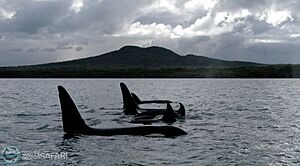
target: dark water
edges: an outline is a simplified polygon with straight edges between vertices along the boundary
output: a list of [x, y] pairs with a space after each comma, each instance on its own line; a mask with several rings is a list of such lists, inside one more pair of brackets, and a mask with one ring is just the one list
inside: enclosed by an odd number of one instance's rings
[[[20, 151], [37, 151], [45, 153], [60, 152], [68, 152], [68, 159], [52, 160], [47, 159], [39, 160], [22, 161], [17, 165], [62, 165], [66, 164], [97, 165], [227, 165], [300, 165], [300, 80], [252, 80], [230, 79], [163, 79], [147, 80], [139, 79], [119, 80], [115, 79], [75, 80], [45, 80], [29, 79], [27, 80], [0, 80], [0, 143], [2, 147], [9, 145], [17, 146]], [[120, 81], [124, 81], [132, 91], [136, 92], [142, 99], [166, 99], [180, 101], [185, 104], [187, 117], [184, 121], [175, 122], [174, 126], [179, 127], [187, 131], [188, 135], [174, 138], [131, 136], [114, 136], [110, 137], [92, 136], [80, 136], [73, 138], [65, 138], [62, 129], [62, 123], [56, 85], [62, 85], [66, 87], [75, 101], [81, 113], [88, 125], [95, 127], [112, 127], [133, 126], [122, 113], [121, 94], [119, 87]], [[4, 159], [0, 159], [0, 165], [4, 163]]]

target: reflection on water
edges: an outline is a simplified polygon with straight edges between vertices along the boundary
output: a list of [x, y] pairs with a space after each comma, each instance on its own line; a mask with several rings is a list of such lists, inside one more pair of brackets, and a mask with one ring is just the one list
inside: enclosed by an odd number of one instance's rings
[[[23, 161], [19, 165], [62, 165], [66, 164], [101, 165], [129, 164], [134, 165], [167, 165], [171, 164], [192, 165], [196, 164], [229, 165], [237, 164], [242, 165], [298, 165], [300, 161], [300, 80], [294, 79], [285, 80], [223, 79], [128, 79], [102, 79], [88, 80], [84, 79], [64, 80], [14, 79], [16, 80], [0, 80], [0, 145], [16, 145], [21, 151], [60, 152], [68, 152], [68, 160], [45, 160]], [[65, 135], [62, 129], [61, 115], [57, 89], [57, 85], [62, 85], [66, 87], [78, 106], [80, 112], [88, 125], [95, 127], [113, 127], [136, 126], [128, 123], [127, 117], [122, 114], [122, 100], [119, 85], [121, 81], [125, 82], [131, 91], [136, 93], [143, 100], [164, 99], [183, 102], [186, 107], [186, 120], [175, 122], [174, 126], [182, 128], [188, 132], [188, 136], [181, 136], [174, 139], [158, 137], [124, 136], [103, 137], [99, 136], [75, 136]], [[0, 158], [1, 163], [5, 162]]]

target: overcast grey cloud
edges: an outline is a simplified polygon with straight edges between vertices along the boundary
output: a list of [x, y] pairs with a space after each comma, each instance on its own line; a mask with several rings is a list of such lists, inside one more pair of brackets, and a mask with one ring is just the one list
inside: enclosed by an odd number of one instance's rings
[[268, 63], [300, 63], [300, 21], [300, 1], [296, 0], [180, 0], [125, 0], [119, 1], [101, 0], [0, 0], [0, 66], [45, 63], [87, 57], [118, 49], [125, 45], [151, 46], [156, 45], [169, 48], [183, 55], [188, 54], [193, 54], [228, 60], [241, 60]]

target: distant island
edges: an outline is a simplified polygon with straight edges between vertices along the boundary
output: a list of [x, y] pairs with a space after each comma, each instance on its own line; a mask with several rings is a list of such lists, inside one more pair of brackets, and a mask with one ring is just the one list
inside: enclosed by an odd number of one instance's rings
[[168, 49], [161, 47], [153, 47], [143, 48], [135, 46], [125, 46], [118, 50], [92, 57], [68, 61], [36, 65], [9, 67], [0, 67], [0, 78], [300, 78], [300, 65], [282, 64], [273, 65], [257, 63], [237, 61], [228, 61], [193, 55], [188, 55], [182, 56]]

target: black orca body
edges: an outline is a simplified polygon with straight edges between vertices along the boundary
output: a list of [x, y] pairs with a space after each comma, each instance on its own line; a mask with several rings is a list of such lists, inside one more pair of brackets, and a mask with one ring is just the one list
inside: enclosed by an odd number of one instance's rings
[[82, 118], [74, 102], [66, 90], [62, 86], [58, 86], [59, 96], [61, 107], [62, 114], [63, 126], [64, 131], [69, 134], [73, 134], [94, 135], [104, 136], [121, 135], [144, 135], [157, 134], [161, 134], [168, 137], [171, 137], [188, 134], [185, 131], [179, 128], [171, 126], [144, 126], [134, 127], [118, 128], [102, 129], [98, 129], [92, 128], [86, 125], [86, 124]]
[[[123, 99], [123, 109], [125, 114], [128, 115], [136, 115], [140, 116], [151, 115], [149, 116], [164, 115], [165, 113], [165, 109], [143, 109], [139, 108], [138, 104], [149, 104], [153, 103], [160, 104], [168, 104], [172, 103], [171, 101], [167, 100], [157, 100], [141, 101], [134, 93], [130, 93], [130, 92], [127, 86], [122, 82], [121, 81], [120, 86], [121, 90]], [[180, 103], [180, 107], [178, 111], [175, 112], [177, 115], [180, 110], [180, 115], [176, 116], [177, 117], [182, 117], [181, 114], [182, 115], [186, 115], [184, 114], [186, 113], [182, 114], [182, 111], [185, 111], [184, 105]]]

